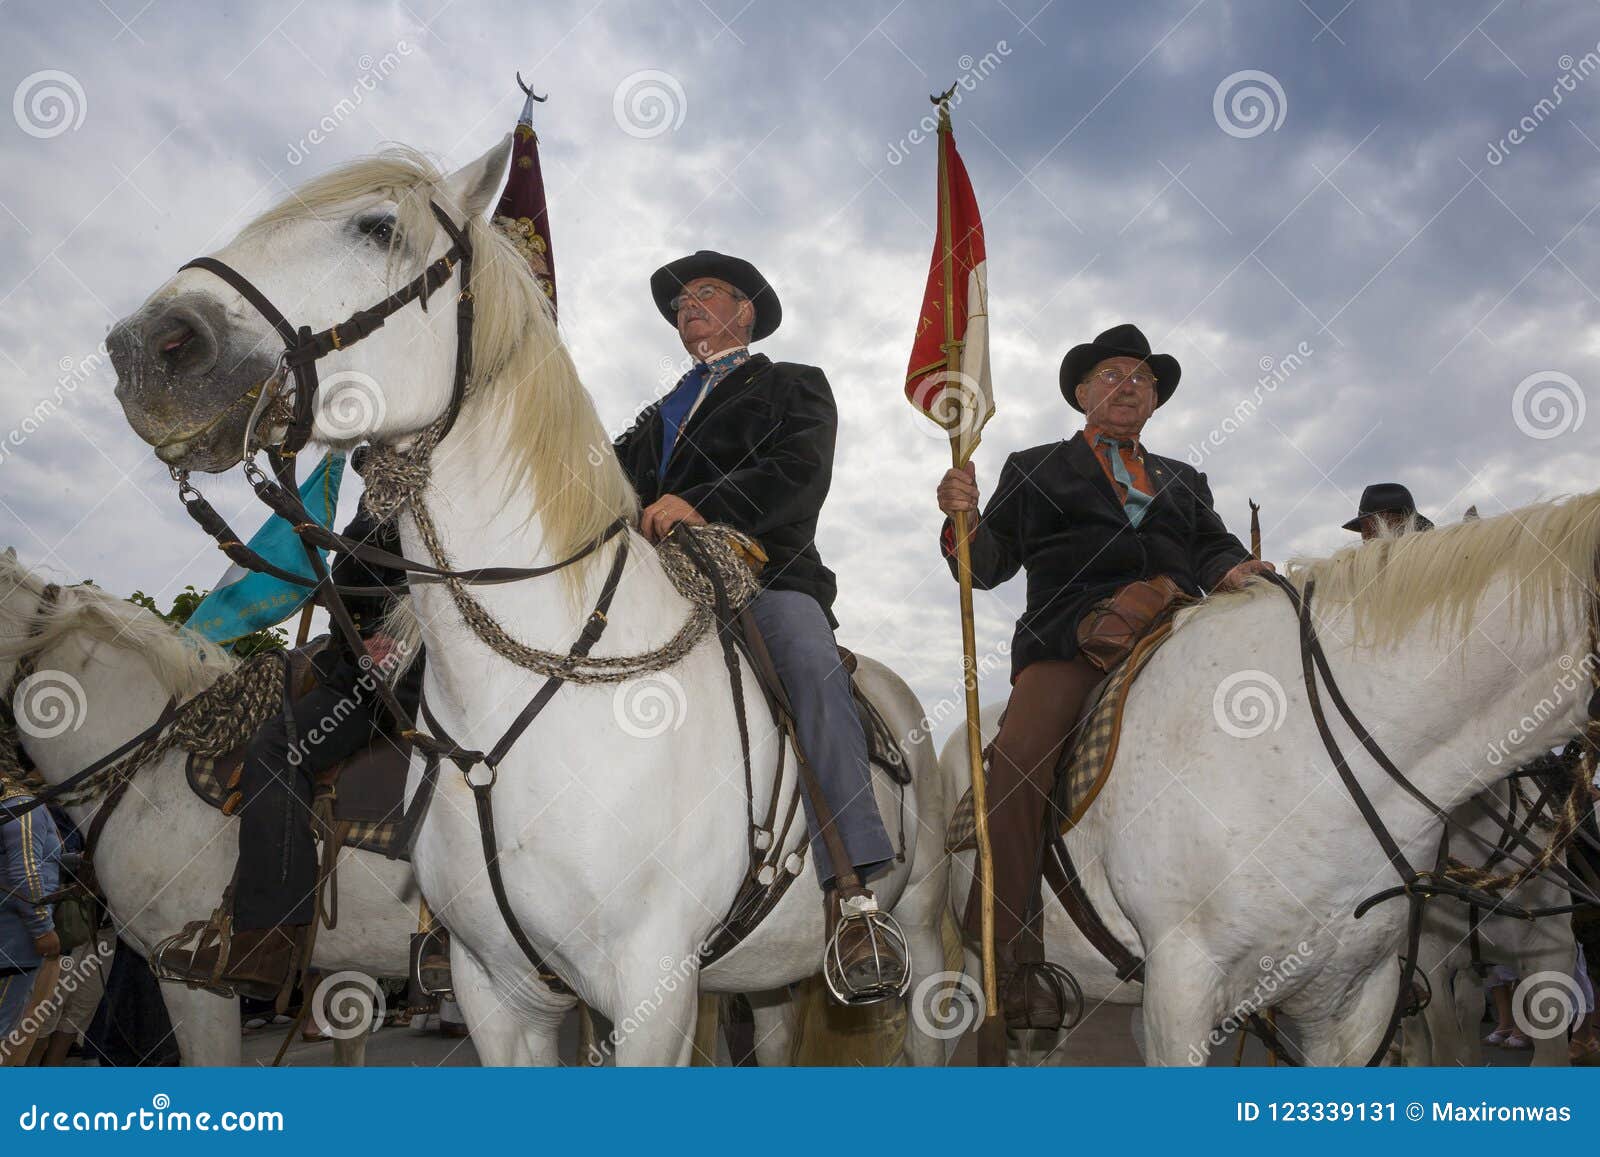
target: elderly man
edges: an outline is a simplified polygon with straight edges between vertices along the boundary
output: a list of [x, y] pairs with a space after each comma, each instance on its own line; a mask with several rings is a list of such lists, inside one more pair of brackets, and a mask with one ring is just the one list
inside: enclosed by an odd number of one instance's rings
[[[992, 753], [989, 792], [996, 903], [997, 970], [1009, 1027], [1058, 1027], [1063, 1015], [1053, 986], [1029, 982], [1029, 966], [1042, 962], [1040, 873], [1048, 803], [1054, 769], [1086, 699], [1105, 673], [1080, 646], [1080, 622], [1093, 607], [1141, 579], [1171, 594], [1233, 589], [1271, 565], [1253, 560], [1216, 514], [1205, 478], [1184, 462], [1147, 453], [1140, 436], [1153, 411], [1173, 396], [1181, 371], [1171, 355], [1153, 354], [1141, 330], [1125, 323], [1069, 350], [1060, 369], [1060, 388], [1068, 404], [1085, 415], [1085, 428], [1070, 437], [1011, 454], [1002, 470], [995, 492], [970, 530], [973, 582], [980, 589], [993, 588], [1023, 569], [1027, 575], [1027, 604], [1013, 638], [1013, 689]], [[948, 515], [979, 508], [979, 492], [972, 465], [946, 472], [937, 489], [938, 506]], [[973, 888], [965, 917], [968, 935], [978, 935], [979, 890]], [[947, 519], [940, 544], [955, 573], [953, 526]]]
[[1434, 527], [1432, 521], [1418, 513], [1410, 491], [1403, 485], [1396, 483], [1379, 483], [1367, 486], [1362, 494], [1356, 516], [1342, 525], [1344, 529], [1360, 533], [1364, 542], [1385, 535], [1394, 536], [1416, 530], [1425, 530]]
[[[768, 557], [750, 610], [796, 713], [796, 729], [858, 880], [864, 882], [887, 867], [895, 854], [875, 804], [865, 737], [834, 639], [835, 576], [821, 561], [815, 542], [819, 514], [829, 489], [838, 417], [829, 385], [821, 369], [751, 354], [747, 346], [772, 334], [782, 318], [778, 298], [763, 276], [746, 260], [703, 250], [663, 266], [651, 276], [651, 290], [658, 310], [675, 329], [695, 364], [662, 400], [646, 408], [614, 447], [644, 504], [639, 528], [650, 541], [660, 541], [678, 524], [726, 523], [758, 540]], [[841, 868], [831, 863], [807, 799], [818, 878], [825, 884], [831, 947], [836, 944], [846, 989], [863, 1002], [897, 993], [906, 975], [906, 962], [874, 927], [886, 918], [865, 886], [835, 883]]]

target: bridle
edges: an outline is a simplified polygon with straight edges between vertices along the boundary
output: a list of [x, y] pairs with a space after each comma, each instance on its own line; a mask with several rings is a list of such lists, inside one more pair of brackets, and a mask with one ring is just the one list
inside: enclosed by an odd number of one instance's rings
[[[312, 434], [320, 359], [365, 339], [413, 299], [426, 309], [429, 296], [458, 271], [456, 355], [450, 399], [443, 417], [421, 434], [437, 446], [452, 430], [463, 406], [471, 374], [474, 301], [471, 287], [473, 251], [467, 232], [430, 198], [429, 209], [450, 238], [451, 248], [404, 286], [381, 301], [320, 332], [294, 325], [246, 276], [214, 257], [193, 258], [180, 269], [205, 269], [238, 291], [276, 330], [286, 347], [270, 385], [292, 372], [294, 391], [289, 423], [280, 443], [264, 445], [274, 477], [268, 478], [254, 464], [250, 452], [258, 418], [271, 403], [266, 386], [247, 425], [242, 469], [260, 499], [294, 528], [312, 570], [311, 580], [273, 565], [248, 547], [188, 480], [187, 470], [172, 470], [185, 508], [237, 565], [316, 590], [333, 623], [355, 655], [364, 656], [364, 646], [342, 594], [395, 594], [390, 588], [338, 588], [317, 548], [345, 551], [369, 563], [404, 571], [412, 582], [503, 583], [547, 575], [579, 562], [626, 528], [620, 517], [595, 539], [558, 563], [526, 568], [498, 567], [457, 571], [413, 560], [346, 537], [320, 524], [302, 504], [295, 478], [295, 458]], [[403, 735], [426, 755], [422, 781], [403, 821], [406, 846], [413, 842], [429, 804], [442, 757], [458, 764], [476, 799], [487, 874], [503, 920], [538, 976], [559, 990], [563, 982], [540, 956], [510, 907], [501, 876], [490, 795], [498, 763], [565, 681], [561, 675], [550, 675], [490, 752], [467, 749], [449, 739], [423, 700], [419, 705], [432, 733], [400, 704], [387, 680], [374, 681], [384, 708], [404, 726]], [[609, 607], [621, 580], [628, 543], [623, 537], [595, 606], [568, 655], [585, 657], [604, 631]], [[480, 765], [489, 768], [487, 779], [471, 774]]]
[[242, 295], [275, 329], [285, 344], [277, 379], [286, 371], [293, 374], [295, 386], [291, 421], [281, 444], [281, 453], [293, 458], [310, 438], [319, 383], [317, 364], [322, 358], [356, 344], [383, 326], [388, 318], [415, 299], [426, 312], [429, 297], [449, 279], [459, 264], [461, 289], [457, 297], [457, 357], [452, 393], [439, 438], [443, 438], [454, 425], [464, 401], [471, 364], [471, 342], [474, 313], [473, 295], [470, 289], [473, 250], [465, 229], [460, 228], [436, 202], [429, 200], [429, 209], [453, 242], [449, 250], [401, 288], [371, 307], [357, 311], [341, 322], [319, 332], [292, 324], [265, 294], [240, 272], [217, 258], [204, 256], [190, 260], [179, 269], [202, 269], [218, 277]]
[[[1510, 851], [1512, 843], [1532, 854], [1575, 895], [1590, 903], [1600, 903], [1600, 897], [1563, 865], [1547, 860], [1548, 849], [1542, 849], [1507, 819], [1499, 846], [1457, 821], [1404, 775], [1351, 709], [1334, 678], [1312, 616], [1315, 580], [1307, 581], [1303, 593], [1275, 572], [1264, 575], [1287, 595], [1296, 613], [1303, 675], [1308, 702], [1319, 736], [1344, 786], [1402, 883], [1373, 895], [1356, 906], [1354, 916], [1358, 919], [1378, 903], [1402, 897], [1408, 901], [1407, 950], [1401, 960], [1401, 977], [1394, 1008], [1385, 1032], [1367, 1066], [1381, 1063], [1411, 1001], [1426, 900], [1440, 895], [1523, 919], [1571, 912], [1576, 904], [1554, 909], [1525, 910], [1476, 886], [1450, 877], [1449, 836], [1453, 830], [1475, 841], [1500, 858], [1518, 864], [1529, 876], [1542, 868], [1520, 861]], [[1365, 751], [1391, 781], [1444, 825], [1433, 869], [1419, 870], [1412, 864], [1351, 769], [1350, 762], [1329, 725], [1318, 684], [1319, 675], [1329, 701]], [[1583, 743], [1592, 760], [1600, 733], [1600, 688], [1589, 699]], [[1266, 1019], [1252, 1012], [1249, 1018], [1252, 1028], [1284, 1057], [1291, 1056]], [[1591, 607], [1591, 650], [1599, 659], [1593, 623], [1600, 613], [1599, 604]]]

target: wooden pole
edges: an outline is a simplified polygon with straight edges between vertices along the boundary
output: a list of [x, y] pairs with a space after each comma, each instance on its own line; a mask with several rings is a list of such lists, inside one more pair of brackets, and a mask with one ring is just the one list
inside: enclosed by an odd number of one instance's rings
[[1261, 526], [1259, 516], [1260, 506], [1251, 499], [1248, 499], [1251, 515], [1251, 547], [1252, 557], [1257, 560], [1262, 559]]
[[[981, 888], [980, 958], [982, 963], [986, 1021], [999, 1017], [1000, 1010], [995, 971], [993, 863], [987, 811], [987, 788], [982, 768], [982, 744], [969, 535], [971, 523], [968, 512], [960, 511], [953, 516], [960, 598], [967, 739], [979, 871], [976, 886]], [[946, 145], [951, 129], [948, 103], [954, 88], [939, 97], [939, 124], [938, 186], [943, 260], [944, 315], [947, 391], [959, 378], [964, 341], [955, 338], [953, 308], [954, 261]], [[950, 440], [953, 467], [963, 468], [970, 459], [970, 449], [964, 444], [959, 420]]]
[[298, 625], [295, 648], [303, 647], [307, 642], [312, 622], [312, 617], [317, 604], [315, 598], [307, 600], [302, 610]]

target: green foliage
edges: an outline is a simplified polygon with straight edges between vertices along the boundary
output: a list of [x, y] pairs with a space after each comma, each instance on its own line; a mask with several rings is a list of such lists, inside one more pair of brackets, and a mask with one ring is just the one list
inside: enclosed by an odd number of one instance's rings
[[[184, 625], [196, 609], [210, 592], [198, 590], [189, 584], [175, 596], [170, 610], [163, 612], [156, 603], [153, 597], [141, 591], [135, 591], [127, 601], [144, 608], [166, 621], [178, 625]], [[266, 651], [278, 651], [287, 648], [288, 636], [282, 628], [274, 627], [256, 631], [233, 642], [228, 650], [242, 658]]]

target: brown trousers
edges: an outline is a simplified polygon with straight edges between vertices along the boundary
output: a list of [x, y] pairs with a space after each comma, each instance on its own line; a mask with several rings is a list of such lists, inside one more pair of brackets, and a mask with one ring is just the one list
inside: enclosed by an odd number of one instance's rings
[[[1032, 921], [1034, 934], [1017, 944], [1020, 959], [1037, 959], [1038, 916], [1042, 911], [1041, 876], [1045, 825], [1054, 770], [1086, 700], [1105, 674], [1080, 656], [1070, 661], [1044, 660], [1028, 665], [1016, 678], [991, 755], [988, 788], [988, 813], [995, 881], [995, 944], [1001, 948], [1014, 944]], [[975, 939], [981, 934], [981, 887], [970, 891], [964, 922], [967, 935]]]

